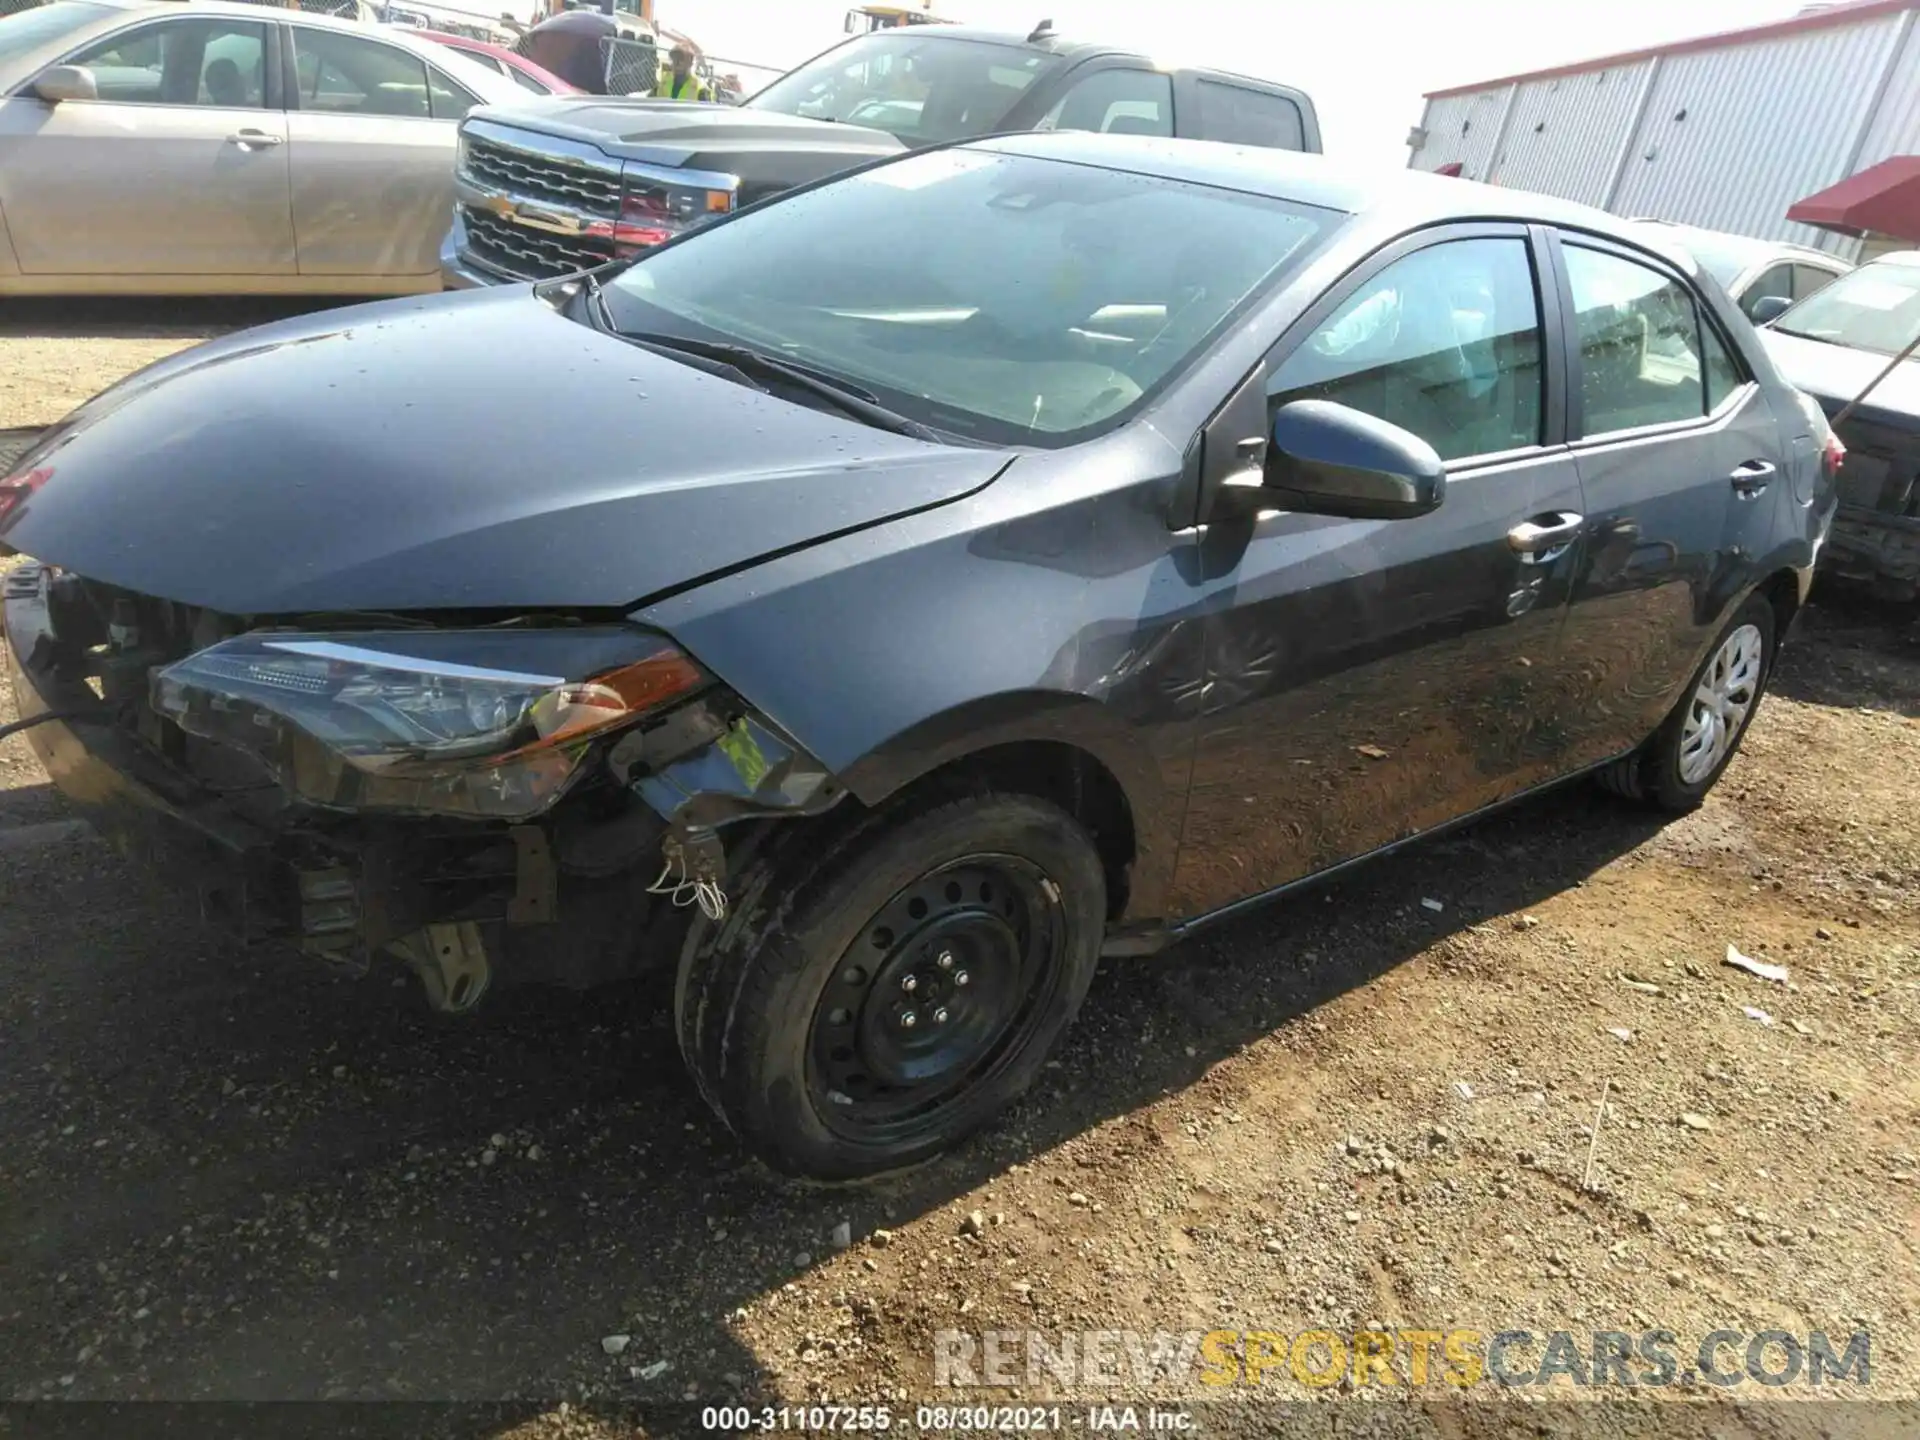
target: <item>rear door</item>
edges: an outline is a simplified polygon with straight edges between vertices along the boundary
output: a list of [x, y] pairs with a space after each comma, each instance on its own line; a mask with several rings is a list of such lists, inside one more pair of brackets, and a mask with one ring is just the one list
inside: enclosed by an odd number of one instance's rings
[[1784, 433], [1706, 301], [1680, 273], [1646, 252], [1567, 232], [1556, 245], [1556, 277], [1568, 316], [1569, 427], [1588, 509], [1588, 538], [1567, 624], [1567, 663], [1559, 674], [1572, 688], [1558, 709], [1567, 756], [1574, 765], [1594, 764], [1630, 749], [1649, 736], [1672, 707], [1721, 622], [1727, 603], [1751, 584], [1755, 553], [1764, 550], [1790, 493]]
[[296, 267], [290, 209], [286, 122], [268, 61], [271, 29], [267, 23], [228, 17], [181, 17], [135, 26], [94, 43], [62, 60], [94, 71], [100, 99], [50, 105], [26, 94], [0, 102], [0, 192], [21, 270], [28, 274], [160, 276], [292, 274]]
[[421, 276], [437, 271], [439, 245], [451, 220], [456, 124], [476, 99], [412, 51], [366, 36], [296, 23], [288, 27], [291, 47], [289, 114], [293, 219], [301, 275], [392, 277]]

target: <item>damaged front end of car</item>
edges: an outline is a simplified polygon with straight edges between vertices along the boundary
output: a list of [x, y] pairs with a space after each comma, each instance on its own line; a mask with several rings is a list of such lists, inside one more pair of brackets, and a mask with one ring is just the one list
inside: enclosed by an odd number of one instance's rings
[[128, 592], [32, 562], [5, 577], [6, 656], [22, 720], [43, 719], [26, 736], [58, 787], [124, 852], [196, 896], [203, 917], [253, 943], [283, 943], [353, 972], [397, 961], [415, 972], [436, 1009], [469, 1012], [491, 991], [516, 982], [593, 987], [674, 958], [692, 907], [724, 911], [727, 857], [722, 828], [753, 819], [819, 813], [844, 794], [816, 760], [663, 635], [608, 617], [228, 616]]

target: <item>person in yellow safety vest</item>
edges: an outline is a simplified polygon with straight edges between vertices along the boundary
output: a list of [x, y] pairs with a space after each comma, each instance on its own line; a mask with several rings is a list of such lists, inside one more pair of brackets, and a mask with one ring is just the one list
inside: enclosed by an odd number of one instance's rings
[[654, 97], [674, 100], [707, 101], [711, 99], [711, 93], [702, 86], [692, 72], [694, 57], [692, 51], [684, 45], [675, 45], [670, 53], [670, 67], [658, 77]]

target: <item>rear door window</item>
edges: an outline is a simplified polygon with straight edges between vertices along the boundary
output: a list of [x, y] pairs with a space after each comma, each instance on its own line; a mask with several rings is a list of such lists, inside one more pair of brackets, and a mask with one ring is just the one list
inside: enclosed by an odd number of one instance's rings
[[1796, 300], [1803, 299], [1824, 288], [1836, 278], [1833, 272], [1818, 267], [1796, 263], [1792, 268], [1793, 276], [1792, 298]]
[[[1584, 406], [1585, 435], [1592, 436], [1700, 418], [1707, 415], [1709, 387], [1699, 320], [1691, 291], [1679, 281], [1650, 267], [1607, 252], [1570, 244], [1563, 245], [1580, 347], [1580, 382]], [[1723, 351], [1713, 362], [1724, 371], [1713, 383], [1726, 384], [1724, 367], [1732, 363]]]
[[395, 47], [331, 31], [294, 27], [300, 110], [312, 112], [430, 119], [434, 113], [428, 86], [428, 68], [423, 60]]
[[1041, 130], [1066, 130], [1170, 137], [1174, 133], [1172, 80], [1168, 75], [1145, 69], [1105, 68], [1072, 80], [1060, 99], [1034, 128]]
[[1201, 77], [1197, 83], [1200, 116], [1197, 137], [1228, 143], [1294, 150], [1305, 149], [1304, 126], [1299, 107], [1287, 96]]

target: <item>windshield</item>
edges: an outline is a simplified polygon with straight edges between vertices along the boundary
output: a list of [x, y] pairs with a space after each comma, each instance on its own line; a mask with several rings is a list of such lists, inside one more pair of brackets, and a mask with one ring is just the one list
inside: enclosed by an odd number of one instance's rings
[[47, 45], [57, 42], [63, 36], [112, 13], [110, 7], [87, 3], [82, 0], [55, 0], [55, 2], [0, 19], [0, 78], [4, 78], [10, 64]]
[[1017, 46], [937, 35], [919, 29], [872, 34], [843, 44], [786, 75], [747, 102], [750, 107], [885, 130], [911, 145], [933, 144], [987, 134], [999, 129], [1014, 105], [1031, 86], [1060, 67], [1059, 58]]
[[1920, 334], [1920, 264], [1875, 262], [1848, 273], [1786, 311], [1773, 325], [1775, 330], [1890, 356], [1900, 353]]
[[607, 297], [618, 329], [749, 345], [854, 384], [904, 416], [954, 435], [1000, 444], [1062, 445], [1114, 426], [1183, 369], [1253, 294], [1293, 271], [1309, 246], [1344, 217], [1332, 212], [1247, 194], [1085, 165], [953, 148], [906, 158], [746, 213], [642, 259], [610, 283]]

